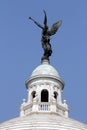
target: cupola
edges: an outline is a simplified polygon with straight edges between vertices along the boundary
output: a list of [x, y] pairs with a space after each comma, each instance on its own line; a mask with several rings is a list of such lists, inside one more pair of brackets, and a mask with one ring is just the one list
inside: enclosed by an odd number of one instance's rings
[[52, 66], [50, 65], [49, 61], [45, 59], [45, 60], [42, 61], [41, 65], [40, 65], [37, 67], [35, 69], [32, 73], [30, 77], [26, 82], [26, 86], [28, 93], [28, 100], [26, 101], [24, 100], [21, 106], [20, 112], [20, 116], [26, 116], [33, 113], [55, 113], [61, 116], [68, 117], [68, 114], [69, 110], [65, 100], [62, 103], [62, 92], [64, 87], [64, 83], [62, 79], [60, 78], [59, 74], [56, 69]]

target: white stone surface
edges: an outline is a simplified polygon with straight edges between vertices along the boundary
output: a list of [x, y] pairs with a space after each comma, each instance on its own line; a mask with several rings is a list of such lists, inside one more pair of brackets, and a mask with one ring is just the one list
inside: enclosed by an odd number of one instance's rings
[[49, 75], [53, 76], [60, 77], [56, 69], [52, 66], [46, 61], [42, 63], [42, 64], [35, 68], [36, 69], [32, 72], [31, 77], [39, 75]]
[[45, 113], [41, 114], [40, 113], [38, 114], [34, 114], [28, 115], [30, 116], [16, 118], [5, 122], [0, 124], [0, 130], [87, 130], [87, 125], [84, 124], [75, 120], [69, 118], [65, 118], [57, 115], [58, 114], [46, 114], [48, 113], [44, 114]]

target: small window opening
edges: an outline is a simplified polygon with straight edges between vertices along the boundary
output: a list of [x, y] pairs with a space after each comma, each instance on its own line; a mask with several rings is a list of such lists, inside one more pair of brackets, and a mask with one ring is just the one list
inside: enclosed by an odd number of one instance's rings
[[34, 90], [32, 93], [32, 98], [36, 98], [35, 97], [36, 92]]
[[56, 92], [54, 92], [54, 98], [57, 99], [58, 93]]
[[41, 102], [48, 102], [48, 92], [45, 88], [43, 91], [42, 89], [41, 96]]

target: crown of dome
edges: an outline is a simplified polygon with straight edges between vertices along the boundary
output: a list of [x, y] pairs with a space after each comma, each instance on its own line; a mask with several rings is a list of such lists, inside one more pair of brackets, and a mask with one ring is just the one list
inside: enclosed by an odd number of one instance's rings
[[58, 78], [59, 77], [60, 77], [57, 71], [54, 67], [49, 64], [48, 60], [44, 60], [42, 63], [42, 64], [35, 68], [36, 69], [32, 72], [31, 77], [36, 76], [41, 76], [45, 75], [54, 76]]

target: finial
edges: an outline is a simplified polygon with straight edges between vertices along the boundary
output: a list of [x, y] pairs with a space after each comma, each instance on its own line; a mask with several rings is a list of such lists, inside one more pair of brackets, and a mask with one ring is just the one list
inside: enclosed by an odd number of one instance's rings
[[50, 60], [46, 59], [41, 59], [41, 64], [50, 64]]

